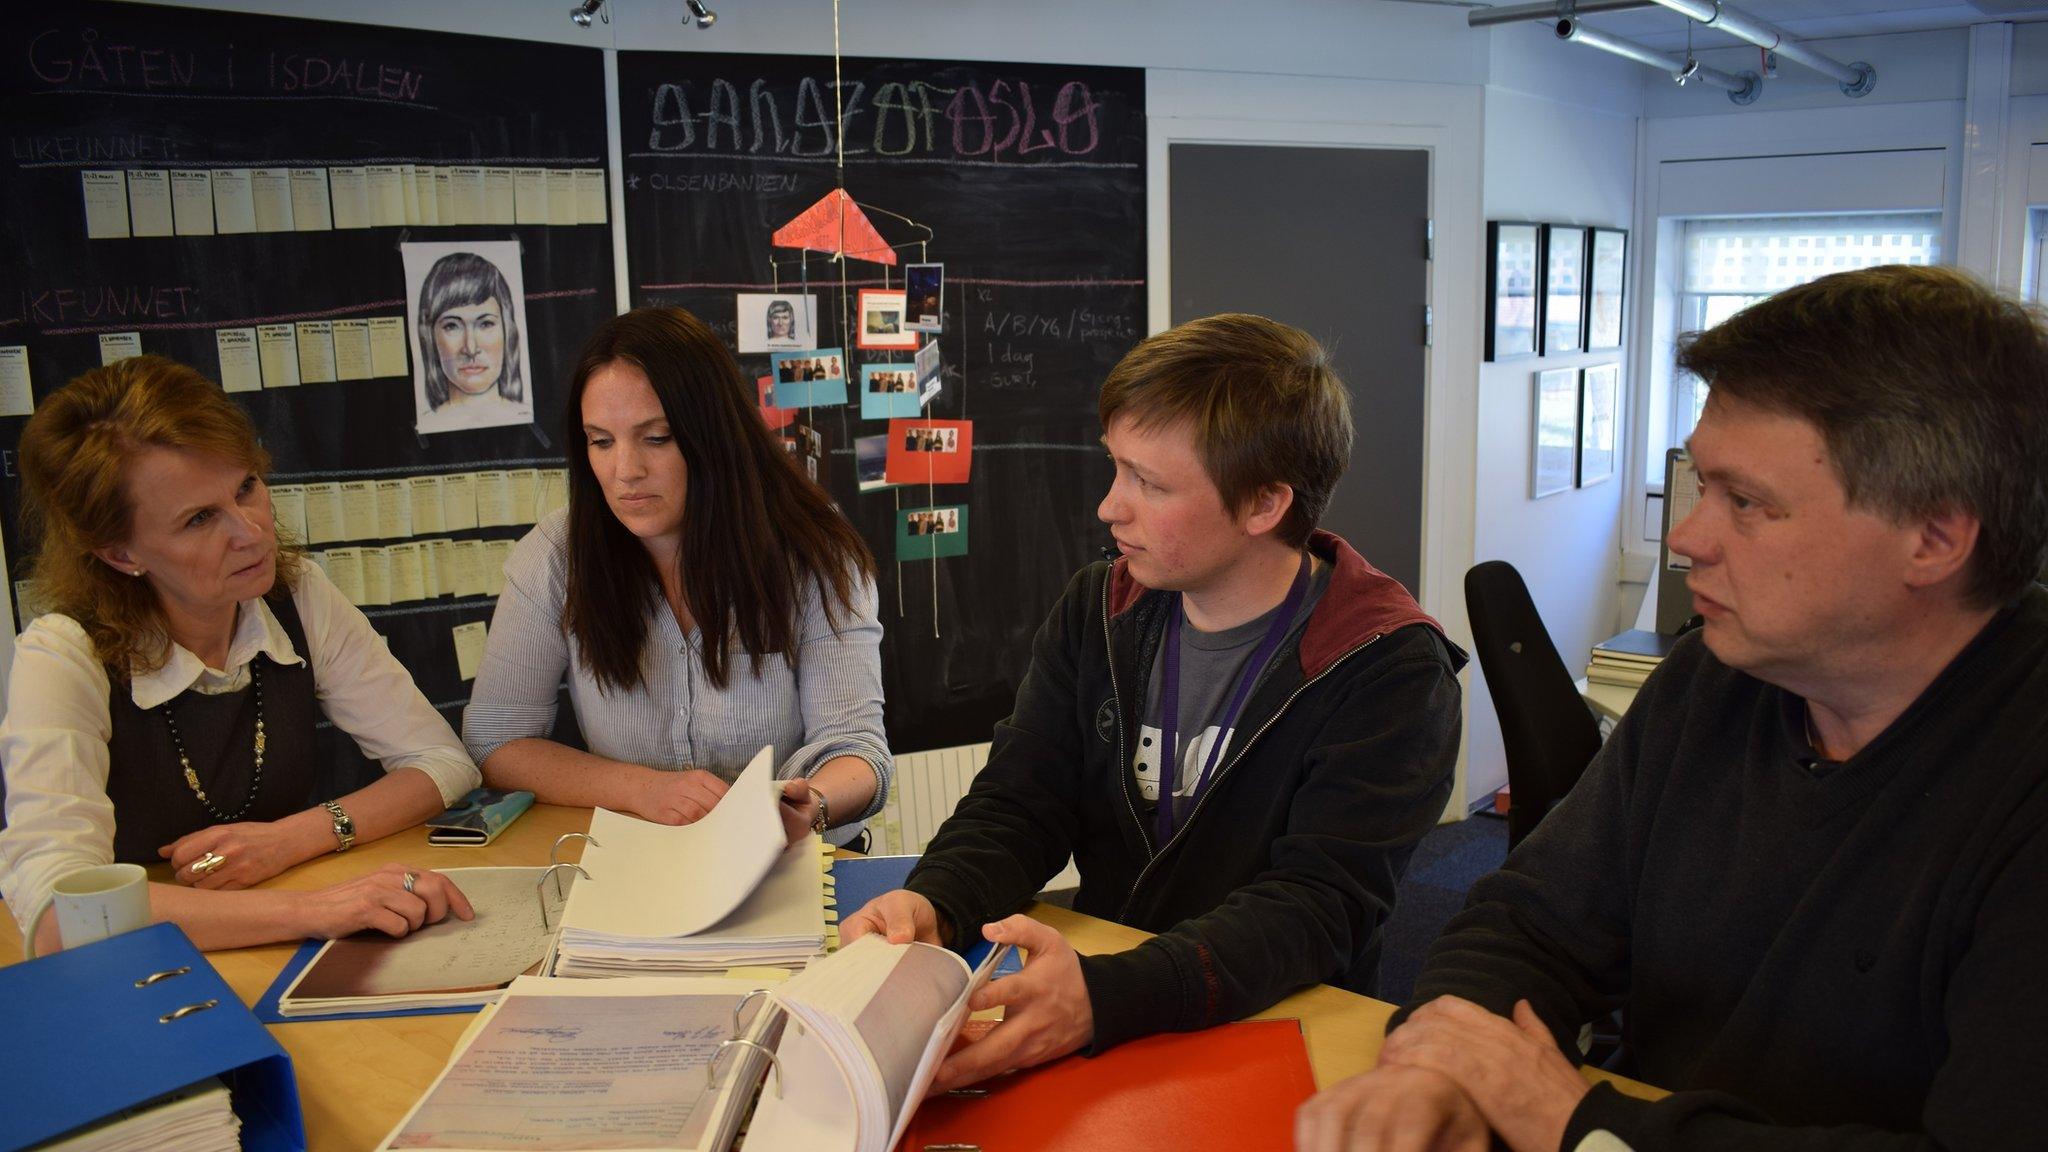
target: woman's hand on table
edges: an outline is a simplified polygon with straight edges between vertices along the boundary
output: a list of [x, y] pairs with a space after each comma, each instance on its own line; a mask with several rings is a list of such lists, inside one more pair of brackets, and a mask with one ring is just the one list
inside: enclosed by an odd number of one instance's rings
[[671, 825], [691, 824], [707, 815], [727, 792], [729, 785], [721, 778], [708, 770], [692, 768], [679, 771], [649, 770], [637, 793], [628, 800], [627, 811], [650, 821]]
[[244, 822], [214, 825], [192, 832], [158, 850], [171, 863], [173, 879], [180, 884], [207, 890], [235, 890], [255, 886], [320, 853], [321, 844], [309, 848], [305, 837], [292, 827], [289, 819], [272, 822]]
[[395, 863], [339, 884], [308, 893], [294, 893], [302, 937], [333, 939], [370, 928], [399, 938], [428, 924], [437, 923], [451, 914], [464, 921], [474, 920], [474, 909], [455, 884], [439, 873]]

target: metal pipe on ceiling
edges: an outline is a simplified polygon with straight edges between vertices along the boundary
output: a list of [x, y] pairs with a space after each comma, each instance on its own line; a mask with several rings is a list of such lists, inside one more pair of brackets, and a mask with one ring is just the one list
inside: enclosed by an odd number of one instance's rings
[[1635, 10], [1656, 6], [1656, 0], [1579, 0], [1574, 4], [1561, 4], [1554, 0], [1545, 2], [1517, 4], [1478, 9], [1468, 12], [1468, 27], [1481, 27], [1528, 21], [1548, 22], [1569, 14], [1588, 14]]
[[1558, 38], [1605, 51], [1666, 72], [1681, 84], [1697, 81], [1726, 91], [1733, 102], [1744, 105], [1753, 102], [1760, 96], [1761, 80], [1754, 71], [1735, 74], [1702, 65], [1696, 61], [1666, 55], [1644, 45], [1585, 26], [1572, 16], [1556, 19], [1554, 29]]
[[1659, 4], [1681, 14], [1705, 27], [1714, 28], [1775, 53], [1782, 58], [1822, 73], [1837, 81], [1844, 94], [1853, 97], [1865, 96], [1875, 85], [1875, 69], [1864, 61], [1846, 64], [1806, 47], [1778, 26], [1718, 0], [1654, 0]]

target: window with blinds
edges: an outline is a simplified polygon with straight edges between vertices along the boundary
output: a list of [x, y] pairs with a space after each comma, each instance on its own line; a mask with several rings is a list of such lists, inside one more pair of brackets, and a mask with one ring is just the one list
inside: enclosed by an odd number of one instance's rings
[[[1686, 220], [1682, 226], [1678, 332], [1683, 333], [1707, 329], [1780, 290], [1838, 271], [1889, 264], [1938, 264], [1942, 216], [1937, 212], [1823, 216], [1767, 217]], [[1682, 443], [1696, 424], [1707, 394], [1704, 386], [1689, 374], [1674, 370], [1673, 443]]]

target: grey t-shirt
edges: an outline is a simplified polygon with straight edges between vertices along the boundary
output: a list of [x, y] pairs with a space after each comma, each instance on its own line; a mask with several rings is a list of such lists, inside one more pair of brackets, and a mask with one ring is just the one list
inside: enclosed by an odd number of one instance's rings
[[[1178, 719], [1179, 771], [1174, 790], [1176, 816], [1185, 815], [1179, 801], [1195, 789], [1211, 745], [1221, 741], [1216, 761], [1219, 770], [1227, 758], [1234, 731], [1219, 731], [1216, 725], [1244, 666], [1254, 653], [1282, 606], [1277, 606], [1264, 615], [1235, 627], [1215, 632], [1199, 632], [1183, 618], [1180, 631], [1179, 714]], [[1162, 644], [1150, 670], [1139, 737], [1133, 766], [1141, 797], [1149, 807], [1157, 805], [1161, 734], [1162, 660], [1166, 645]], [[1332, 568], [1319, 563], [1290, 630], [1301, 628], [1327, 587]]]

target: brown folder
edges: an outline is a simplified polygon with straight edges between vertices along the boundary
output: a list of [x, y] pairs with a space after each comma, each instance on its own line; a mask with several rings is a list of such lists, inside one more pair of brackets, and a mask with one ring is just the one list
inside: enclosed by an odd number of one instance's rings
[[1098, 1152], [1110, 1149], [1170, 1148], [1174, 1152], [1255, 1152], [1291, 1149], [1294, 1112], [1316, 1089], [1298, 1020], [1227, 1023], [1201, 1032], [1161, 1034], [1128, 1043], [1094, 1058], [1074, 1056], [977, 1084], [985, 1097], [942, 1095], [924, 1101], [897, 1147], [898, 1152], [977, 1147], [983, 1152]]

